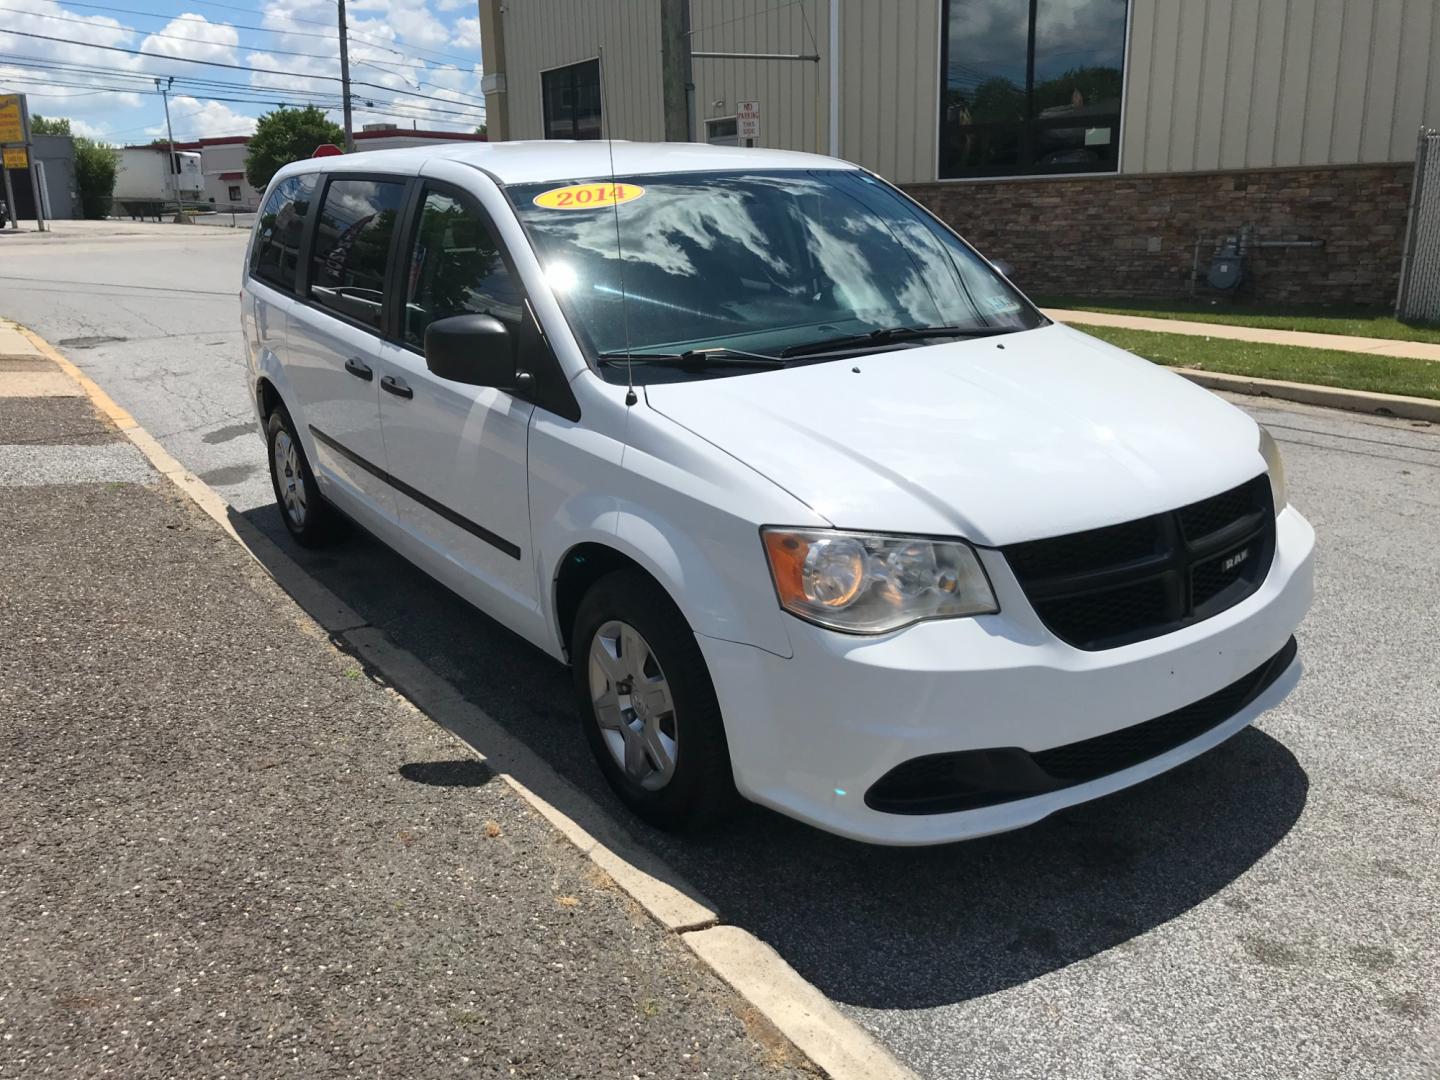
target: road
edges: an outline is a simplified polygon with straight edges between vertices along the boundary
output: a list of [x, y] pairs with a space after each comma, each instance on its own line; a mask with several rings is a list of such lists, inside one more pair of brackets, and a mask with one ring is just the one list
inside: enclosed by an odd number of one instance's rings
[[[725, 920], [748, 927], [921, 1074], [930, 1077], [1432, 1077], [1440, 1074], [1440, 827], [1440, 757], [1434, 749], [1440, 726], [1440, 430], [1253, 399], [1240, 402], [1273, 429], [1288, 455], [1292, 500], [1315, 522], [1319, 535], [1317, 603], [1299, 636], [1308, 674], [1289, 701], [1216, 751], [1163, 778], [1017, 833], [935, 850], [866, 849], [754, 808], [721, 835], [679, 842], [628, 820], [599, 781], [574, 718], [564, 671], [362, 535], [320, 555], [293, 552], [316, 577], [544, 755], [717, 903]], [[146, 233], [15, 238], [0, 261], [0, 309], [53, 341], [237, 510], [287, 545], [274, 510], [242, 380], [236, 297], [243, 234], [154, 226]]]

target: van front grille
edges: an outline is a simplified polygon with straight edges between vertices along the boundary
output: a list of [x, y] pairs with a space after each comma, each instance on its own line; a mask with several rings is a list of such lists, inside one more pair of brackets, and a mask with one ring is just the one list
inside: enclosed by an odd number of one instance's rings
[[1264, 474], [1221, 494], [1167, 513], [1079, 533], [1013, 545], [1001, 549], [1027, 597], [1044, 624], [1061, 639], [1078, 648], [1091, 651], [1117, 647], [1165, 634], [1215, 615], [1249, 597], [1266, 578], [1274, 556], [1275, 533], [1274, 512], [1268, 477]]

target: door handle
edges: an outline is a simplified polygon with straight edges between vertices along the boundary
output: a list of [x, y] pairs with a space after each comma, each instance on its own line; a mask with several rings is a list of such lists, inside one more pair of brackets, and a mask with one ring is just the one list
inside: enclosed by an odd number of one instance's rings
[[371, 368], [366, 365], [357, 358], [351, 357], [345, 361], [344, 367], [347, 372], [367, 382], [373, 380], [373, 372]]
[[381, 388], [390, 394], [407, 399], [413, 398], [413, 391], [406, 383], [392, 376], [387, 375], [381, 378]]

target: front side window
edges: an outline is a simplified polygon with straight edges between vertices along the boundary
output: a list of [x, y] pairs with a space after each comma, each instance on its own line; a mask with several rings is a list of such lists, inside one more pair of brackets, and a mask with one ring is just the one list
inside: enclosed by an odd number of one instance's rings
[[434, 320], [462, 314], [489, 314], [514, 327], [521, 321], [522, 301], [520, 290], [501, 256], [499, 246], [486, 221], [459, 198], [444, 191], [427, 191], [410, 256], [404, 322], [404, 342], [417, 349], [423, 349], [425, 329]]
[[940, 178], [1117, 171], [1128, 0], [944, 0], [939, 174]]
[[599, 60], [591, 60], [541, 73], [544, 111], [545, 137], [549, 139], [600, 139], [602, 124], [602, 102]]
[[386, 266], [391, 241], [404, 193], [404, 182], [338, 179], [329, 183], [320, 208], [310, 265], [310, 298], [322, 305], [378, 331], [382, 320]]
[[299, 246], [305, 219], [316, 188], [317, 177], [314, 173], [286, 178], [278, 183], [267, 199], [257, 222], [255, 239], [252, 250], [251, 273], [260, 280], [286, 291], [293, 291], [296, 283]]
[[[715, 375], [723, 358], [733, 362], [724, 374], [744, 373], [742, 362], [764, 367], [814, 358], [845, 338], [865, 337], [861, 347], [903, 348], [942, 338], [1010, 332], [1043, 325], [1043, 317], [975, 253], [921, 208], [884, 183], [856, 169], [633, 176], [575, 187], [531, 185], [506, 188], [552, 287], [579, 338], [606, 377], [624, 378], [615, 361], [626, 354], [652, 353], [654, 362], [634, 371], [637, 382]], [[621, 192], [623, 202], [596, 207], [569, 191]], [[718, 350], [745, 351], [750, 357], [704, 355]]]

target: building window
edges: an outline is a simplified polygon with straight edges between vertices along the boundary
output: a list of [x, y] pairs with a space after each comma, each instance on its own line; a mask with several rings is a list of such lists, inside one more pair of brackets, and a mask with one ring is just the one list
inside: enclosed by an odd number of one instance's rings
[[732, 116], [705, 120], [706, 142], [714, 145], [739, 146], [737, 117]]
[[241, 188], [237, 185], [228, 185], [228, 200], [233, 203], [237, 203], [241, 201]]
[[945, 0], [938, 175], [944, 178], [1117, 171], [1128, 0]]
[[541, 73], [544, 108], [545, 137], [553, 139], [600, 139], [602, 127], [602, 102], [599, 60], [591, 60]]

